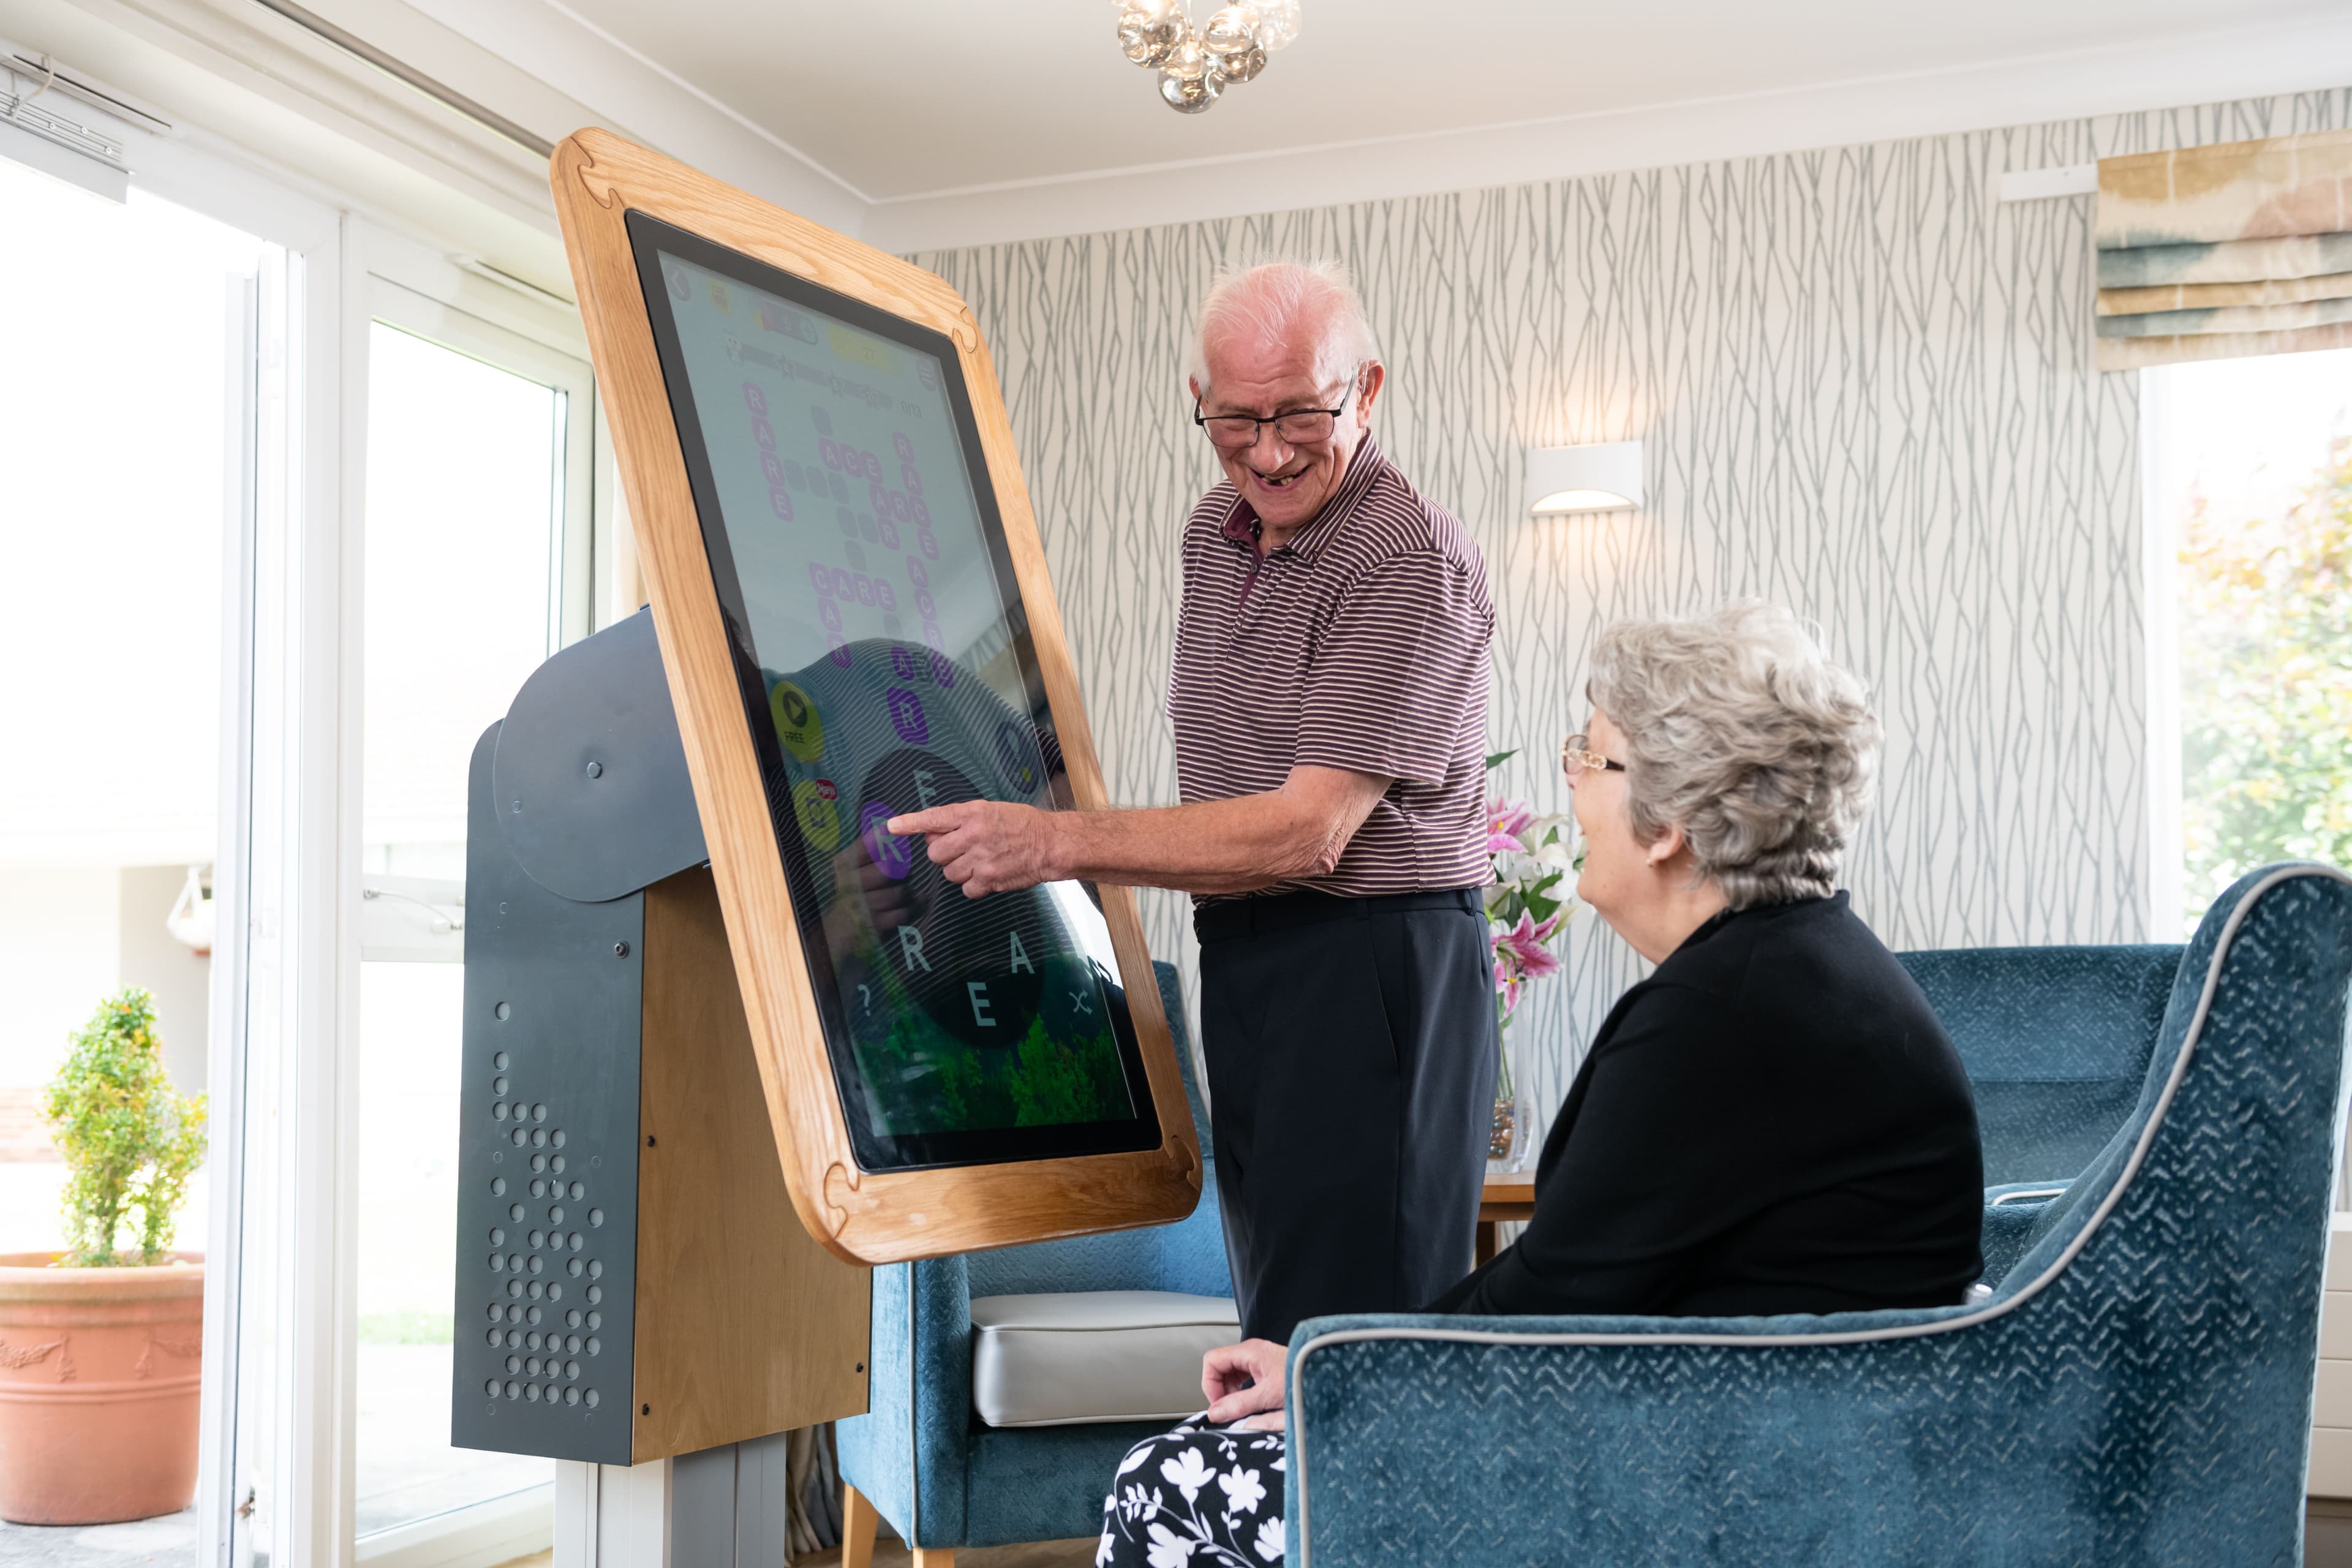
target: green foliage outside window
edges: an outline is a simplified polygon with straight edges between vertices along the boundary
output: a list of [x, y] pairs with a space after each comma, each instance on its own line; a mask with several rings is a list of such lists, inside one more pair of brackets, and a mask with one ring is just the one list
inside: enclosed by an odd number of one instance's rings
[[[101, 1002], [89, 1024], [72, 1037], [68, 1058], [46, 1090], [41, 1111], [70, 1171], [63, 1195], [69, 1246], [61, 1264], [82, 1267], [161, 1263], [168, 1250], [189, 1176], [205, 1156], [205, 1100], [179, 1095], [163, 1068], [152, 995], [134, 986]], [[121, 1230], [132, 1226], [131, 1244], [122, 1246]]]
[[2192, 920], [2242, 872], [2268, 861], [2302, 858], [2352, 865], [2352, 437], [2338, 439], [2299, 500], [2282, 517], [2248, 519], [2215, 514], [2200, 496], [2192, 501], [2179, 555], [2187, 902]]

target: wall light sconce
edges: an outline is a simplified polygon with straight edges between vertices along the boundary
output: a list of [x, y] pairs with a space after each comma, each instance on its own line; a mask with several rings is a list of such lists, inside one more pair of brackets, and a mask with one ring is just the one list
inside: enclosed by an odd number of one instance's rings
[[1643, 442], [1634, 440], [1526, 450], [1526, 500], [1528, 510], [1538, 517], [1637, 509], [1643, 502]]

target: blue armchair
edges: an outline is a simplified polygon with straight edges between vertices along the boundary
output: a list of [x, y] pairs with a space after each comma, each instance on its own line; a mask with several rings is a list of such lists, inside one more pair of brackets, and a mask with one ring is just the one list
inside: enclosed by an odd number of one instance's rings
[[840, 1472], [851, 1494], [845, 1509], [845, 1563], [856, 1565], [873, 1537], [875, 1509], [918, 1552], [924, 1566], [950, 1563], [954, 1549], [1091, 1535], [1099, 1530], [1104, 1489], [1128, 1448], [1167, 1421], [992, 1428], [978, 1421], [973, 1405], [971, 1302], [974, 1297], [1075, 1291], [1152, 1290], [1230, 1298], [1232, 1290], [1217, 1205], [1209, 1120], [1194, 1076], [1177, 973], [1165, 963], [1154, 964], [1204, 1156], [1203, 1195], [1192, 1215], [1176, 1224], [885, 1267], [873, 1271], [869, 1414], [837, 1423]]
[[1989, 1190], [2063, 1187], [2089, 1165], [2137, 1102], [2183, 951], [2179, 944], [1949, 950], [1899, 954], [1958, 1047], [1976, 1100]]
[[[1291, 1341], [1286, 1520], [1292, 1568], [1410, 1563], [2291, 1564], [2300, 1561], [2320, 1293], [2343, 1078], [2347, 979], [2352, 979], [2352, 878], [2299, 864], [2251, 873], [2214, 904], [2179, 964], [2134, 1108], [2063, 1194], [2037, 1205], [1989, 1300], [1951, 1309], [1746, 1320], [1336, 1317], [1303, 1322]], [[1977, 1005], [2020, 1038], [2075, 1034], [2069, 1014], [2145, 1005], [2026, 951], [1975, 956]]]

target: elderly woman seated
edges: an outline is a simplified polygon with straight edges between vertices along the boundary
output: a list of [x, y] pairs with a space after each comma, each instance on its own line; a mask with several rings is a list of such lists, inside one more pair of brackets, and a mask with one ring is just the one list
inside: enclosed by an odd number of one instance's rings
[[[1880, 731], [1856, 678], [1832, 663], [1785, 610], [1749, 602], [1689, 618], [1613, 624], [1599, 637], [1588, 689], [1592, 717], [1562, 751], [1585, 851], [1578, 894], [1654, 969], [1611, 1009], [1551, 1126], [1538, 1169], [1534, 1215], [1520, 1238], [1424, 1309], [1439, 1313], [1720, 1316], [1832, 1312], [1958, 1303], [1980, 1271], [1981, 1159], [1970, 1089], [1953, 1046], [1909, 975], [1852, 910], [1834, 880], [1869, 793]], [[1204, 1366], [1205, 1418], [1130, 1450], [1113, 1487], [1097, 1563], [1263, 1563], [1279, 1560], [1285, 1346], [1255, 1340], [1210, 1352]]]

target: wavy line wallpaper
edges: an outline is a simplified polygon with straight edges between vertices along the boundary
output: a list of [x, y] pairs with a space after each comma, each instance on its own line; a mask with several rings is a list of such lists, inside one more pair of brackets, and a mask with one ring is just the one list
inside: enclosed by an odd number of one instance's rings
[[[1333, 256], [1354, 271], [1390, 375], [1374, 418], [1386, 449], [1422, 490], [1461, 515], [1486, 552], [1498, 609], [1492, 747], [1522, 749], [1499, 783], [1543, 809], [1566, 809], [1567, 791], [1549, 759], [1580, 720], [1584, 656], [1603, 621], [1761, 595], [1811, 616], [1873, 688], [1888, 733], [1880, 798], [1847, 871], [1857, 909], [1894, 947], [2144, 940], [2149, 908], [2137, 376], [2094, 372], [2089, 196], [2000, 205], [1998, 175], [2127, 153], [2347, 125], [2352, 89], [918, 256], [973, 303], [1000, 371], [1112, 793], [1133, 805], [1177, 798], [1162, 701], [1173, 629], [1181, 521], [1216, 471], [1183, 394], [1184, 338], [1194, 304], [1219, 267], [1269, 256]], [[1587, 912], [1567, 938], [1568, 974], [1536, 987], [1509, 1034], [1523, 1100], [1542, 1131], [1601, 1016], [1643, 966]], [[1532, 521], [1521, 509], [1523, 447], [1644, 438], [1648, 504], [1637, 513]], [[1183, 960], [1188, 995], [1198, 995], [1185, 900], [1144, 894], [1154, 952]], [[1401, 703], [1396, 723], [1430, 721]]]

